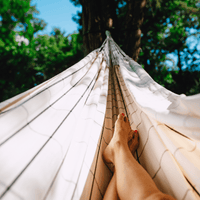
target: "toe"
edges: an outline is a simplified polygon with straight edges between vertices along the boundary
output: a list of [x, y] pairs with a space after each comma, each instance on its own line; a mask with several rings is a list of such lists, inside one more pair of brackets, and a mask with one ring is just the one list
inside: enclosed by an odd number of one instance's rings
[[137, 132], [133, 131], [133, 133], [132, 131], [133, 137], [128, 143], [129, 148], [132, 153], [134, 153], [137, 148], [138, 148], [139, 144], [139, 136]]
[[119, 121], [120, 120], [123, 120], [125, 115], [122, 113], [121, 112], [118, 116]]
[[124, 120], [129, 127], [130, 127], [130, 123], [128, 117], [126, 117], [125, 115]]
[[137, 130], [135, 130], [133, 134], [133, 136], [134, 140], [139, 141], [139, 135]]

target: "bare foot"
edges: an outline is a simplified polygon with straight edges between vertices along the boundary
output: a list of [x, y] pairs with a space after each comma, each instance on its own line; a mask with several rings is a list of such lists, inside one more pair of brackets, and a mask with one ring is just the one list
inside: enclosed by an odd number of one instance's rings
[[[106, 148], [103, 153], [103, 158], [106, 163], [113, 163], [114, 161], [114, 145], [118, 142], [122, 143], [127, 145], [128, 143], [130, 149], [133, 154], [137, 148], [139, 144], [138, 139], [139, 138], [138, 133], [131, 130], [130, 124], [127, 117], [124, 117], [123, 114], [119, 114], [118, 117], [118, 118], [115, 123], [115, 128], [113, 137], [110, 142], [108, 146]], [[130, 137], [131, 135], [131, 139]]]
[[132, 130], [132, 135], [133, 135], [131, 139], [129, 140], [128, 144], [129, 148], [132, 153], [133, 156], [135, 152], [139, 145], [139, 136], [137, 130], [135, 131]]

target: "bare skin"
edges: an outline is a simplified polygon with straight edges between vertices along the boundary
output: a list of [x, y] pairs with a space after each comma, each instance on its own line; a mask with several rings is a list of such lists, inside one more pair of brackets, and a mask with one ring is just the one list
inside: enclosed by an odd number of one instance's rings
[[[115, 128], [113, 137], [103, 153], [103, 157], [105, 162], [109, 163], [113, 163], [115, 167], [115, 171], [113, 176], [109, 184], [104, 197], [104, 200], [120, 200], [118, 199], [125, 200], [176, 200], [169, 195], [164, 194], [160, 191], [158, 189], [148, 173], [145, 170], [135, 159], [132, 154], [137, 149], [139, 144], [138, 139], [138, 134], [132, 131], [129, 123], [127, 117], [125, 117], [121, 114], [119, 114], [117, 119], [115, 123]], [[134, 138], [130, 141], [129, 141], [131, 134]]]
[[[116, 173], [114, 172], [113, 176], [109, 184], [105, 194], [104, 196], [104, 200], [120, 200], [117, 192], [116, 183]], [[129, 135], [133, 137], [130, 139], [129, 140], [128, 145], [130, 150], [133, 155], [134, 155], [135, 152], [139, 145], [139, 140], [138, 133], [133, 131], [132, 129], [131, 132]]]

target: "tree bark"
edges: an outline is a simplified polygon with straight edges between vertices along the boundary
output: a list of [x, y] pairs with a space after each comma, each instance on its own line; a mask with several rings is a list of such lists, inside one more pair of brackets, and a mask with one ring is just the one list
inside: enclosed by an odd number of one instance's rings
[[[108, 30], [110, 31], [113, 38], [117, 43], [121, 40], [123, 43], [123, 50], [131, 57], [135, 60], [137, 60], [140, 50], [141, 31], [140, 28], [142, 24], [144, 16], [144, 9], [146, 4], [146, 0], [127, 0], [127, 6], [126, 4], [127, 11], [124, 19], [122, 17], [119, 25], [118, 18], [116, 12], [118, 4], [116, 0], [101, 0], [97, 1], [89, 0], [80, 0], [82, 7], [82, 18], [83, 34], [84, 54], [87, 54], [93, 50], [100, 47], [105, 38], [105, 31]], [[120, 28], [120, 32], [118, 31]]]
[[106, 30], [110, 30], [112, 35], [114, 29], [116, 28], [117, 19], [116, 10], [116, 4], [115, 0], [102, 0], [98, 1], [86, 0], [81, 0], [80, 2], [82, 5], [82, 18], [83, 34], [84, 54], [87, 54], [93, 50], [100, 47], [105, 38], [106, 38], [105, 33]]
[[124, 51], [131, 57], [135, 60], [137, 60], [140, 50], [141, 33], [141, 29], [140, 28], [142, 24], [144, 17], [144, 9], [146, 4], [146, 0], [127, 0], [127, 13], [126, 15], [124, 28], [125, 30], [125, 36], [124, 47]]

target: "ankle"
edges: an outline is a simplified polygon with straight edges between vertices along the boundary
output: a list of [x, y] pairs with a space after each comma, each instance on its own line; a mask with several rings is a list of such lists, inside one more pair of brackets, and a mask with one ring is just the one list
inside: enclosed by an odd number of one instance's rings
[[122, 137], [121, 139], [120, 138], [116, 140], [115, 141], [113, 147], [114, 147], [114, 151], [115, 151], [119, 149], [126, 146], [127, 144], [127, 143]]

